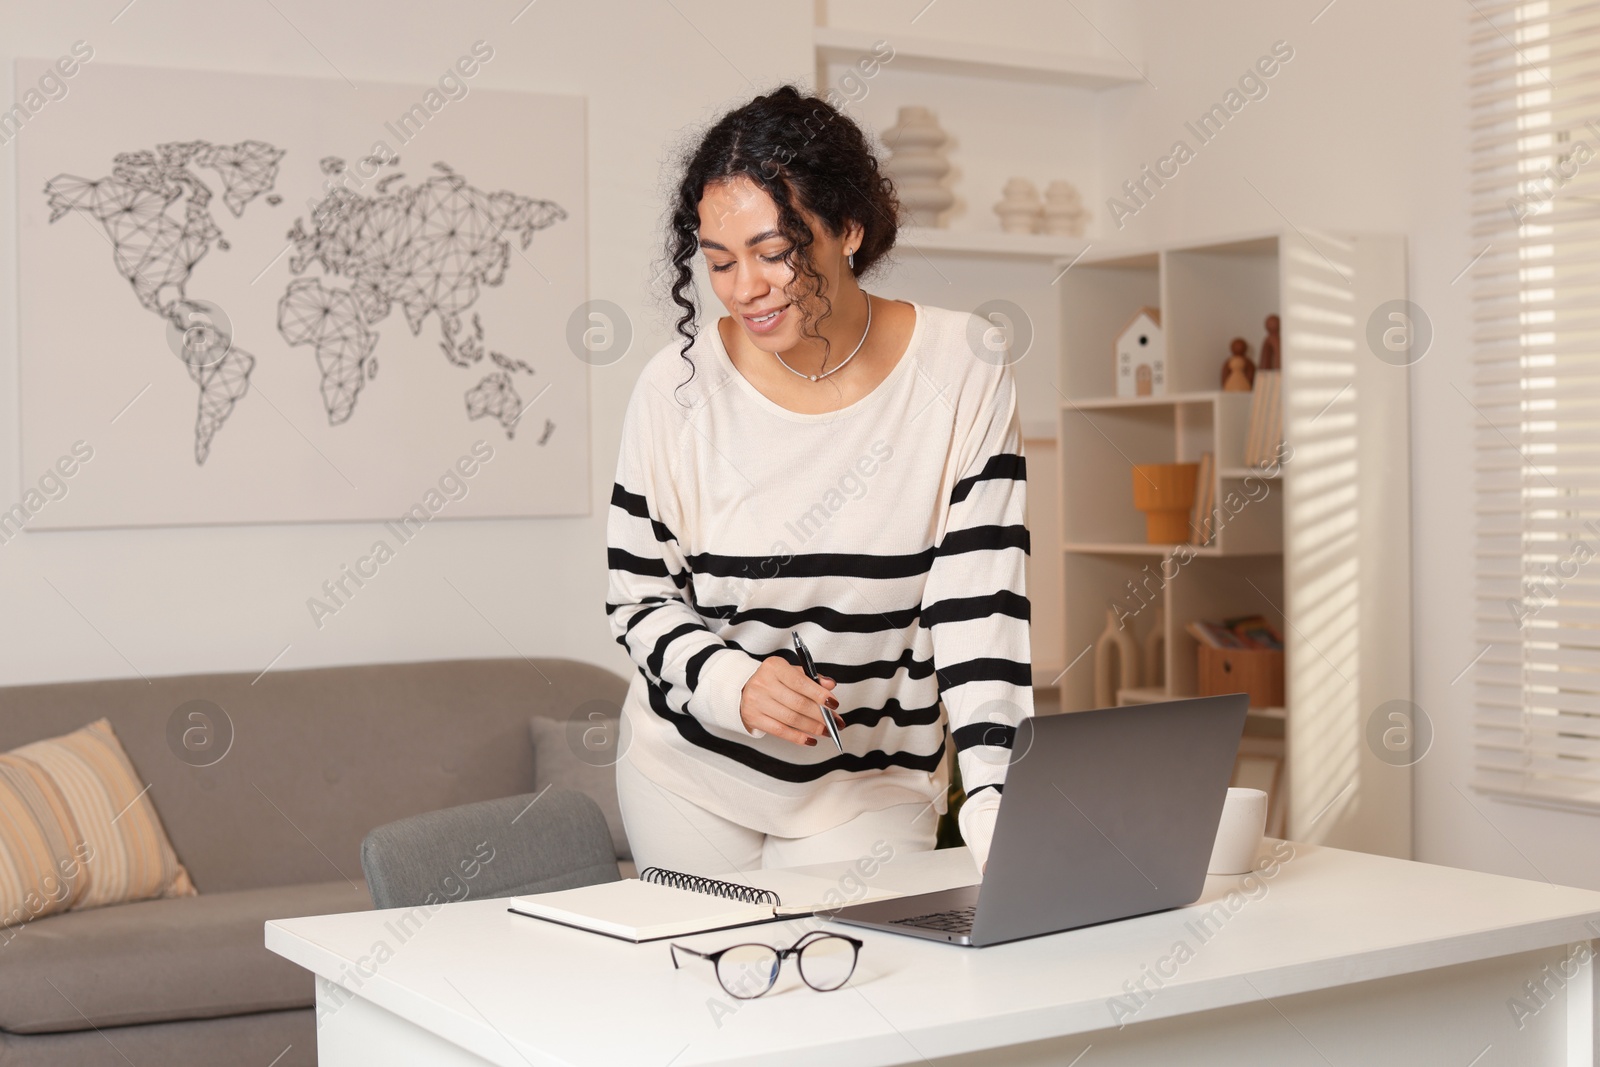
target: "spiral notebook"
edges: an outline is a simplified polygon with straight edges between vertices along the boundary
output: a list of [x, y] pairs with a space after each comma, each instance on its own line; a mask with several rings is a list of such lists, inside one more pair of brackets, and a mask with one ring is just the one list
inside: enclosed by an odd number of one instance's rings
[[781, 870], [758, 870], [714, 879], [649, 866], [638, 877], [559, 891], [514, 897], [509, 900], [510, 911], [635, 942], [641, 942], [763, 922], [837, 908], [845, 904], [887, 899], [900, 894], [882, 889], [864, 888], [858, 881], [845, 888], [836, 880]]

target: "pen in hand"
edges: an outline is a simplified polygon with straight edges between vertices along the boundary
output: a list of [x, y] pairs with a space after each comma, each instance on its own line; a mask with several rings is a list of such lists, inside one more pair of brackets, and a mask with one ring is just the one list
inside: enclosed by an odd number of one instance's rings
[[[794, 647], [802, 668], [809, 679], [813, 681], [820, 681], [810, 654], [800, 637], [797, 631], [791, 631]], [[824, 723], [829, 735], [835, 743], [837, 748], [842, 752], [842, 742], [832, 714], [825, 706], [823, 712]]]

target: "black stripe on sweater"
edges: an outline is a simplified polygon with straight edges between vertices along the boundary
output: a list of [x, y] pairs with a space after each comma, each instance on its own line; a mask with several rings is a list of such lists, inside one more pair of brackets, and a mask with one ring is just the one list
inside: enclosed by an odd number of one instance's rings
[[700, 749], [717, 754], [780, 781], [797, 783], [817, 781], [834, 770], [857, 771], [882, 770], [893, 766], [933, 773], [942, 761], [948, 730], [942, 725], [939, 744], [933, 752], [923, 755], [911, 752], [889, 752], [874, 750], [863, 754], [841, 753], [814, 763], [798, 764], [782, 760], [737, 741], [712, 734], [693, 715], [671, 709], [659, 687], [646, 676], [647, 690], [651, 710], [673, 726], [684, 740]]
[[608, 617], [623, 607], [636, 607], [640, 605], [661, 604], [680, 599], [663, 595], [646, 595], [635, 602], [631, 602], [625, 605], [605, 602], [605, 612]]
[[869, 679], [894, 679], [902, 669], [907, 679], [914, 680], [926, 678], [934, 674], [934, 664], [932, 659], [921, 660], [917, 659], [912, 648], [907, 647], [894, 659], [873, 660], [862, 663], [835, 663], [817, 659], [814, 664], [819, 676], [831, 678], [840, 683], [857, 682]]
[[985, 525], [947, 531], [945, 538], [936, 551], [937, 555], [941, 557], [976, 551], [1021, 547], [1027, 554], [1030, 550], [1030, 535], [1026, 525], [1016, 524], [1007, 526]]
[[684, 560], [692, 572], [710, 576], [747, 579], [853, 577], [872, 579], [896, 579], [926, 574], [935, 558], [974, 551], [1020, 547], [1027, 553], [1031, 548], [1029, 532], [1024, 524], [1006, 526], [988, 525], [948, 531], [944, 541], [937, 549], [931, 547], [916, 553], [889, 555], [845, 553], [811, 553], [782, 556], [747, 556], [704, 552], [686, 556]]
[[698, 553], [685, 558], [692, 571], [713, 576], [758, 579], [777, 578], [855, 577], [877, 579], [904, 578], [928, 572], [934, 557], [934, 550], [930, 548], [916, 553], [896, 555], [880, 555], [845, 553], [810, 553], [781, 556], [750, 556]]
[[641, 605], [639, 610], [630, 615], [624, 627], [622, 637], [618, 639], [624, 641], [636, 625], [655, 611], [666, 606], [669, 601], [665, 598], [659, 598], [659, 602]]
[[657, 557], [649, 557], [639, 556], [617, 547], [608, 547], [607, 554], [608, 569], [619, 570], [647, 577], [670, 577], [671, 575], [664, 559]]
[[[709, 629], [702, 624], [690, 622], [680, 625], [658, 638], [647, 658], [646, 666], [650, 674], [658, 678], [662, 676], [667, 649], [674, 640], [692, 633], [710, 633]], [[713, 652], [717, 647], [714, 643], [707, 647]], [[692, 682], [690, 686], [692, 692], [693, 687]]]
[[831, 634], [855, 633], [862, 634], [902, 630], [916, 623], [921, 612], [919, 607], [857, 613], [849, 613], [826, 607], [816, 607], [794, 610], [775, 608], [755, 608], [742, 610], [736, 605], [702, 605], [699, 609], [704, 616], [727, 620], [731, 626], [746, 622], [757, 622], [786, 632], [808, 622]]
[[887, 717], [897, 727], [909, 727], [931, 725], [938, 722], [940, 717], [940, 705], [937, 700], [925, 707], [908, 708], [901, 705], [897, 699], [891, 698], [883, 706], [875, 708], [858, 708], [847, 711], [840, 711], [846, 725], [874, 726]]
[[686, 664], [685, 673], [685, 685], [692, 694], [698, 687], [700, 673], [704, 666], [714, 654], [723, 648], [719, 643], [709, 643], [706, 647], [695, 653]]
[[1003, 796], [1003, 791], [1002, 784], [995, 784], [991, 783], [976, 786], [966, 790], [966, 796], [968, 799], [985, 789], [992, 789]]
[[669, 542], [677, 540], [670, 529], [650, 515], [646, 499], [643, 495], [630, 492], [619, 483], [614, 483], [612, 496], [610, 503], [634, 517], [649, 520], [657, 542]]
[[1003, 453], [993, 455], [988, 458], [983, 469], [978, 473], [958, 481], [953, 489], [950, 500], [951, 507], [966, 499], [976, 484], [981, 481], [995, 479], [1007, 479], [1026, 482], [1026, 466], [1025, 457], [1017, 454]]
[[941, 624], [1000, 616], [1008, 616], [1026, 621], [1030, 620], [1030, 603], [1027, 597], [1009, 590], [1001, 590], [991, 594], [971, 597], [949, 598], [933, 603], [922, 610], [921, 617], [924, 626], [930, 628]]
[[989, 657], [972, 659], [941, 667], [938, 672], [941, 695], [949, 690], [973, 681], [1001, 681], [1020, 687], [1032, 687], [1031, 664], [1002, 658]]
[[988, 721], [980, 721], [959, 727], [952, 734], [957, 754], [969, 749], [984, 746], [1012, 749], [1016, 732], [1015, 726], [1004, 722]]

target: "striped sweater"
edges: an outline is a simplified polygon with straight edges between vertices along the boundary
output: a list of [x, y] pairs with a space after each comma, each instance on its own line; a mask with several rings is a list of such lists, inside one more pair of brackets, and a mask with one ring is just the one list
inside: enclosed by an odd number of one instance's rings
[[[768, 399], [733, 367], [714, 324], [696, 336], [692, 381], [675, 342], [663, 347], [644, 368], [627, 407], [607, 528], [609, 627], [637, 667], [623, 709], [626, 757], [655, 782], [732, 821], [781, 837], [806, 836], [838, 825], [863, 812], [916, 801], [946, 812], [946, 745], [952, 741], [968, 797], [958, 821], [980, 867], [987, 854], [1017, 721], [1033, 713], [1025, 559], [1030, 547], [1025, 518], [1025, 467], [1012, 371], [977, 344], [988, 324], [968, 313], [915, 304], [916, 320], [907, 350], [884, 380], [866, 396], [841, 410], [820, 414], [795, 413]], [[796, 662], [790, 631], [797, 629], [841, 705], [843, 753], [826, 736], [809, 748], [744, 728], [740, 716], [741, 690], [765, 656]]]

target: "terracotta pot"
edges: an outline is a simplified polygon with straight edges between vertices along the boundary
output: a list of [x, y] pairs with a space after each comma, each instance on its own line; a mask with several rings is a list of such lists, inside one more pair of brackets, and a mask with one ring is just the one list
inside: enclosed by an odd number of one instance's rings
[[1137, 464], [1132, 469], [1134, 503], [1137, 508], [1145, 513], [1147, 542], [1154, 544], [1175, 544], [1189, 541], [1190, 516], [1196, 493], [1196, 484], [1199, 467], [1198, 463]]

